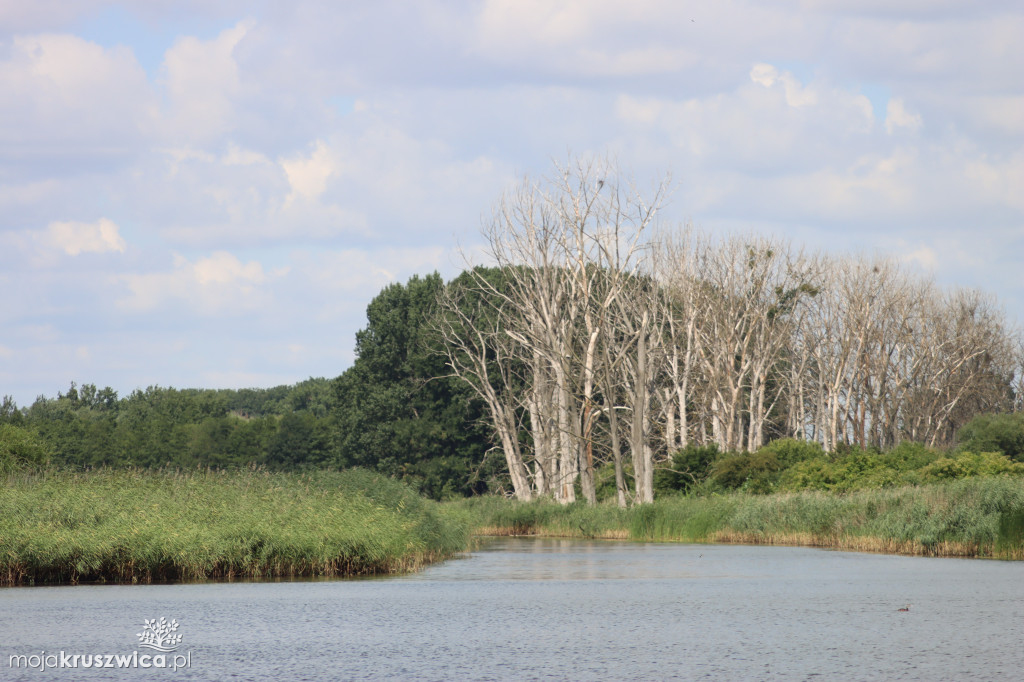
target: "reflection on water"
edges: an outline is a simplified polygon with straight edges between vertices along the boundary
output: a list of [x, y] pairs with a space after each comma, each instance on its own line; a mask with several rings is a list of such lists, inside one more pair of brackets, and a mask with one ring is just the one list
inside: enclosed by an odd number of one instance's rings
[[[372, 580], [0, 589], [0, 679], [187, 679], [191, 680], [480, 679], [795, 679], [912, 680], [1019, 679], [1024, 665], [1024, 563], [898, 557], [797, 548], [624, 543], [620, 542], [509, 538], [486, 541], [469, 555], [406, 577]], [[193, 666], [179, 671], [108, 670], [18, 671], [9, 668], [9, 655], [44, 651], [131, 653], [145, 618], [177, 618]], [[896, 611], [907, 602], [913, 605], [908, 613]]]

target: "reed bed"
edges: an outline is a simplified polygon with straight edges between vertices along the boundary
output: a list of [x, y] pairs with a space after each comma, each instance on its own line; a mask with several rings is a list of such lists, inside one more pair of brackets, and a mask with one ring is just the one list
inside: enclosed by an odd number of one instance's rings
[[319, 472], [310, 475], [274, 474], [259, 471], [170, 473], [120, 470], [78, 474], [50, 472], [34, 475], [12, 475], [0, 481], [0, 585], [109, 581], [140, 582], [244, 578], [343, 576], [404, 572], [464, 550], [470, 536], [463, 520], [444, 514], [437, 504], [422, 498], [402, 484], [363, 471]]
[[647, 505], [626, 509], [606, 504], [590, 507], [579, 504], [562, 506], [549, 501], [521, 503], [500, 498], [480, 498], [454, 503], [478, 534], [504, 534], [633, 539], [642, 541], [719, 542], [798, 545], [915, 555], [1024, 559], [1024, 482], [1017, 478], [994, 476], [959, 480], [940, 484], [889, 489], [862, 490], [845, 494], [812, 492], [765, 495], [740, 494], [668, 497]]

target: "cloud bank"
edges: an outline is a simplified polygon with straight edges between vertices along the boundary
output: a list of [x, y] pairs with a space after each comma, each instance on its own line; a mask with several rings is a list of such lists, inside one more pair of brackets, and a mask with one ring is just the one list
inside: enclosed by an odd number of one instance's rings
[[127, 390], [150, 383], [181, 386], [266, 385], [340, 373], [348, 364], [367, 303], [385, 284], [436, 269], [451, 277], [462, 267], [457, 247], [475, 248], [480, 221], [504, 189], [525, 173], [542, 173], [569, 153], [611, 153], [643, 183], [670, 172], [678, 184], [666, 221], [692, 221], [703, 229], [757, 231], [786, 236], [809, 248], [890, 253], [952, 285], [977, 286], [997, 294], [1015, 319], [1024, 320], [1024, 47], [1024, 10], [1017, 3], [792, 1], [768, 6], [739, 0], [689, 7], [665, 0], [548, 2], [272, 3], [51, 1], [0, 5], [0, 265], [0, 329], [0, 390], [23, 404], [80, 380]]

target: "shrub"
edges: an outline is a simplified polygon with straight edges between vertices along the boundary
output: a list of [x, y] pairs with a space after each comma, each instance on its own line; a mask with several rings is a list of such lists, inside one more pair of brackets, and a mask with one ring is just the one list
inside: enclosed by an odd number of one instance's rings
[[899, 470], [890, 466], [884, 455], [868, 454], [864, 453], [847, 456], [841, 460], [837, 480], [831, 489], [838, 491], [847, 491], [877, 488], [885, 488], [894, 487], [903, 483]]
[[939, 459], [941, 455], [936, 451], [922, 444], [908, 441], [904, 441], [891, 450], [883, 454], [881, 458], [887, 466], [901, 472], [911, 471], [920, 469]]
[[20, 470], [41, 468], [49, 462], [50, 454], [42, 440], [29, 430], [25, 428], [11, 424], [0, 424], [0, 475]]
[[831, 490], [842, 477], [842, 469], [841, 465], [821, 460], [807, 460], [798, 463], [786, 470], [780, 480], [780, 484], [783, 489], [789, 491], [816, 490], [824, 491]]
[[1011, 474], [1024, 475], [1024, 464], [1012, 461], [1009, 457], [1000, 453], [992, 452], [978, 453], [966, 452], [953, 457], [945, 457], [937, 460], [922, 469], [922, 474], [926, 479], [935, 480], [946, 480], [979, 476], [987, 476]]
[[654, 480], [656, 492], [682, 491], [686, 492], [707, 478], [714, 462], [721, 454], [716, 443], [703, 446], [690, 445], [673, 454], [671, 467], [667, 469], [659, 469], [655, 471]]
[[[758, 494], [765, 494], [778, 490], [781, 482], [786, 477], [786, 472], [795, 467], [809, 474], [826, 463], [826, 456], [819, 443], [794, 439], [779, 439], [768, 444], [753, 453], [743, 453], [721, 457], [711, 465], [710, 480], [725, 489], [736, 489]], [[796, 484], [795, 490], [805, 487], [817, 487], [804, 484]]]
[[786, 438], [773, 441], [759, 449], [758, 453], [770, 452], [775, 454], [780, 462], [787, 467], [791, 466], [800, 462], [811, 460], [822, 460], [826, 457], [820, 443], [790, 438]]
[[775, 452], [765, 449], [752, 453], [744, 453], [725, 456], [714, 463], [711, 469], [711, 479], [725, 489], [742, 489], [748, 492], [761, 494], [771, 492], [779, 475], [786, 467]]
[[988, 414], [978, 415], [959, 430], [958, 435], [961, 451], [986, 452], [998, 451], [1016, 461], [1024, 461], [1024, 413], [1014, 413], [1010, 414]]

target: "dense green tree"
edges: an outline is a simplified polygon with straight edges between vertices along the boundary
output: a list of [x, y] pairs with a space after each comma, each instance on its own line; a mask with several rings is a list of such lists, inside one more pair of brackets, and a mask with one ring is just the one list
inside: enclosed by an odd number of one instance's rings
[[488, 433], [480, 421], [481, 407], [462, 383], [449, 377], [437, 324], [438, 297], [445, 284], [437, 273], [422, 278], [415, 276], [405, 284], [393, 284], [384, 289], [367, 307], [367, 326], [357, 334], [355, 364], [334, 382], [337, 429], [335, 462], [341, 466], [363, 466], [414, 483], [426, 494], [437, 497], [481, 491], [486, 487], [476, 473], [489, 446]]
[[962, 450], [974, 452], [1000, 452], [1017, 461], [1024, 461], [1024, 413], [989, 414], [978, 415], [959, 430], [958, 435]]
[[[114, 389], [72, 383], [69, 389], [55, 398], [39, 397], [28, 410], [19, 410], [9, 398], [0, 417], [0, 423], [24, 423], [31, 426], [53, 454], [53, 463], [61, 467], [90, 468], [105, 466], [125, 466], [194, 468], [206, 466], [219, 468], [268, 464], [280, 468], [323, 464], [331, 460], [331, 383], [325, 379], [311, 379], [292, 386], [281, 386], [268, 389], [216, 390], [180, 389], [152, 386], [119, 399]], [[286, 444], [279, 436], [278, 422], [298, 412], [305, 430], [290, 436]], [[304, 433], [313, 439], [309, 442], [300, 442]], [[294, 454], [284, 451], [294, 447]]]
[[51, 457], [44, 441], [27, 428], [10, 423], [0, 423], [0, 475], [45, 466]]
[[11, 424], [20, 424], [24, 423], [24, 414], [22, 410], [18, 408], [17, 404], [11, 396], [5, 395], [0, 402], [0, 424], [8, 423]]
[[310, 411], [286, 413], [280, 420], [274, 436], [270, 439], [267, 452], [266, 463], [273, 468], [278, 469], [291, 470], [308, 467], [321, 467], [331, 460], [330, 443], [330, 431], [326, 421], [318, 418]]
[[271, 415], [262, 417], [246, 418], [234, 418], [234, 427], [229, 435], [223, 461], [211, 461], [211, 465], [217, 467], [258, 465], [265, 462], [272, 440], [277, 432], [279, 418]]

